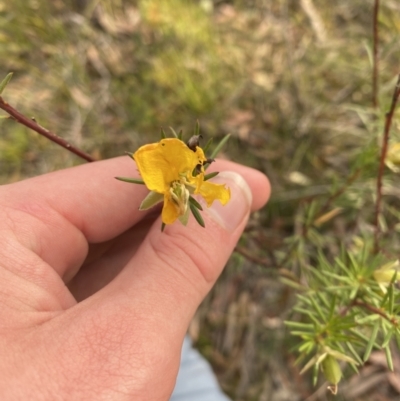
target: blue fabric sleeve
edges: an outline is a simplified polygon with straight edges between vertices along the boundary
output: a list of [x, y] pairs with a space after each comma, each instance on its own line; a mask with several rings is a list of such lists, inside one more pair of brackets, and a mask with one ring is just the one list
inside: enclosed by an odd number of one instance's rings
[[192, 347], [190, 338], [186, 336], [183, 344], [180, 367], [175, 388], [169, 401], [231, 401], [221, 390], [209, 363], [203, 358], [199, 352]]

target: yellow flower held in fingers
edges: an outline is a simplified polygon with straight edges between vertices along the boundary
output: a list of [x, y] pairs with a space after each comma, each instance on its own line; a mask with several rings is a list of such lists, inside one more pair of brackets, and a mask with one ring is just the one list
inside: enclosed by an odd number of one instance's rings
[[[142, 146], [135, 152], [133, 156], [145, 185], [151, 192], [142, 204], [140, 209], [145, 209], [163, 200], [162, 220], [164, 224], [173, 224], [178, 218], [183, 224], [187, 223], [189, 212], [189, 199], [191, 194], [200, 194], [204, 199], [208, 207], [217, 199], [224, 205], [230, 200], [230, 190], [223, 185], [211, 183], [204, 180], [204, 164], [207, 160], [202, 149], [198, 145], [193, 152], [184, 142], [177, 138], [166, 138], [159, 142]], [[146, 202], [148, 198], [152, 200]]]

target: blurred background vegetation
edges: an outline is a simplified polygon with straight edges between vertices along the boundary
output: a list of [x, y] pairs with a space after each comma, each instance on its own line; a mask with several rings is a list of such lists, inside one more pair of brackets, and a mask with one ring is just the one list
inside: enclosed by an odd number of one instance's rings
[[[215, 143], [229, 132], [232, 137], [222, 156], [262, 170], [270, 177], [273, 193], [268, 207], [252, 216], [244, 235], [222, 276], [194, 319], [189, 330], [198, 348], [211, 361], [225, 391], [235, 400], [323, 400], [329, 398], [322, 383], [320, 388], [311, 386], [309, 375], [299, 376], [300, 367], [294, 365], [295, 355], [288, 351], [294, 342], [284, 327], [294, 301], [294, 291], [279, 281], [279, 277], [296, 268], [297, 254], [291, 255], [293, 238], [301, 232], [311, 198], [323, 203], [344, 184], [345, 189], [330, 207], [338, 211], [326, 224], [316, 228], [313, 240], [333, 256], [337, 252], [338, 242], [359, 231], [371, 232], [380, 138], [399, 68], [400, 32], [400, 3], [396, 0], [382, 1], [379, 17], [379, 105], [374, 109], [372, 101], [372, 0], [192, 0], [11, 0], [0, 0], [0, 80], [13, 70], [14, 76], [2, 97], [26, 116], [34, 116], [39, 123], [97, 158], [115, 157], [159, 138], [159, 128], [171, 126], [190, 137], [198, 118], [205, 143], [212, 136]], [[82, 163], [77, 157], [9, 119], [0, 119], [0, 183], [6, 183]], [[396, 352], [393, 357], [397, 374], [388, 373], [382, 354], [376, 351], [358, 376], [348, 374], [336, 399], [343, 400], [397, 400], [400, 392], [400, 358]], [[386, 178], [385, 189], [391, 212], [383, 244], [394, 253], [399, 251], [399, 179], [393, 174]], [[399, 119], [394, 118], [391, 136], [394, 142], [400, 142]], [[304, 251], [310, 261], [313, 253]]]

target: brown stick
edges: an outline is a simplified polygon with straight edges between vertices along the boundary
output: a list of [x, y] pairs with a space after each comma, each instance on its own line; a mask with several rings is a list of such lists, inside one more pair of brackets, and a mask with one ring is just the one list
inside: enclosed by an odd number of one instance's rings
[[374, 241], [374, 252], [378, 254], [379, 248], [379, 241], [380, 231], [379, 218], [381, 211], [382, 187], [382, 182], [387, 151], [389, 139], [389, 135], [392, 121], [397, 102], [400, 95], [400, 75], [399, 73], [396, 85], [394, 91], [391, 104], [390, 109], [386, 114], [384, 130], [382, 142], [382, 146], [377, 180], [377, 196], [375, 208], [375, 215], [374, 224], [375, 228]]
[[373, 86], [372, 90], [372, 94], [373, 98], [372, 100], [374, 109], [377, 109], [378, 105], [378, 50], [379, 42], [378, 44], [379, 39], [378, 34], [378, 26], [379, 4], [379, 0], [374, 0], [373, 21], [373, 65], [372, 86]]
[[70, 143], [36, 123], [36, 121], [25, 116], [15, 109], [0, 96], [0, 109], [4, 110], [7, 113], [15, 120], [19, 123], [27, 127], [44, 136], [48, 139], [56, 143], [71, 152], [85, 160], [89, 162], [97, 161], [93, 157], [70, 144]]

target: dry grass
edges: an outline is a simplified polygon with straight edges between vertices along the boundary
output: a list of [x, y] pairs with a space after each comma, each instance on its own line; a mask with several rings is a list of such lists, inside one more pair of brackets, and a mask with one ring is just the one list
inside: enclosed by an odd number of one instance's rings
[[[218, 283], [200, 309], [190, 329], [201, 350], [212, 362], [226, 391], [236, 400], [328, 400], [324, 386], [316, 393], [306, 377], [301, 377], [289, 349], [293, 343], [283, 327], [283, 320], [289, 316], [294, 293], [279, 281], [281, 262], [287, 252], [287, 238], [298, 232], [307, 200], [313, 196], [327, 196], [340, 186], [355, 169], [361, 168], [361, 175], [338, 200], [337, 205], [346, 210], [329, 225], [330, 240], [325, 245], [334, 253], [335, 239], [353, 230], [360, 209], [371, 210], [377, 163], [377, 134], [382, 131], [383, 120], [399, 68], [400, 32], [400, 4], [395, 0], [382, 1], [379, 26], [380, 38], [380, 71], [379, 110], [372, 109], [372, 1], [285, 0], [187, 1], [181, 0], [143, 1], [79, 0], [62, 1], [26, 0], [0, 1], [0, 77], [13, 70], [15, 74], [3, 97], [25, 114], [35, 116], [38, 122], [94, 155], [103, 158], [116, 156], [158, 138], [159, 126], [181, 129], [188, 135], [199, 118], [204, 136], [219, 137], [231, 131], [233, 137], [225, 156], [260, 169], [268, 174], [274, 188], [269, 207], [254, 215], [238, 248]], [[0, 180], [7, 182], [81, 163], [72, 155], [8, 120], [0, 120]], [[399, 398], [399, 380], [388, 375], [377, 354], [359, 377], [354, 377], [344, 384], [340, 400], [386, 400]], [[398, 205], [398, 179], [391, 176], [388, 188], [394, 206]], [[399, 121], [394, 122], [392, 138], [400, 142]], [[399, 250], [397, 235], [390, 240], [392, 249]], [[364, 382], [375, 385], [375, 393]]]

